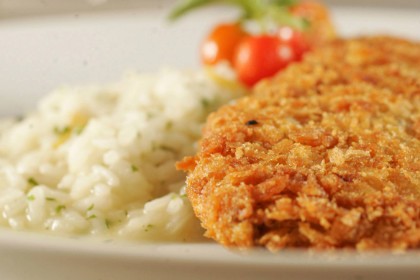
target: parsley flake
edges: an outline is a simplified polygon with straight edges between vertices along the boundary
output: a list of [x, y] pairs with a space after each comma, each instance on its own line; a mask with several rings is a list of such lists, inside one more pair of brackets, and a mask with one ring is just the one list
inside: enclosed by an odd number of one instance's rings
[[58, 135], [61, 135], [66, 134], [70, 132], [70, 128], [69, 126], [65, 126], [63, 127], [54, 127], [54, 133]]
[[202, 107], [206, 109], [210, 107], [211, 104], [209, 100], [205, 99], [201, 99], [201, 103]]
[[105, 219], [105, 224], [108, 230], [109, 229], [110, 229], [112, 223], [109, 219]]
[[153, 228], [155, 226], [151, 224], [148, 224], [144, 229], [145, 232], [147, 232]]
[[58, 205], [55, 209], [55, 210], [57, 214], [62, 213], [60, 212], [66, 208], [66, 206], [64, 205]]
[[131, 165], [131, 168], [132, 172], [137, 172], [138, 171], [138, 167], [135, 165]]
[[31, 177], [29, 178], [28, 178], [27, 182], [33, 186], [36, 186], [40, 184], [32, 177]]

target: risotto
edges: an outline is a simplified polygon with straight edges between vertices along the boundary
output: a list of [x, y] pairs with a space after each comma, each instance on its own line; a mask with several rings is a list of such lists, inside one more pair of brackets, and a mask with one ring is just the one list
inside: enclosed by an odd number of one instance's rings
[[187, 155], [194, 154], [197, 140], [207, 115], [221, 105], [242, 94], [241, 90], [217, 83], [204, 72], [182, 72], [171, 70], [149, 75], [133, 73], [127, 75], [119, 82], [105, 86], [63, 87], [49, 94], [39, 104], [37, 110], [19, 119], [5, 119], [0, 121], [0, 225], [18, 230], [40, 231], [63, 235], [105, 236], [120, 239], [167, 241], [189, 241], [201, 236], [201, 229], [183, 192], [185, 175], [175, 170], [175, 162]]

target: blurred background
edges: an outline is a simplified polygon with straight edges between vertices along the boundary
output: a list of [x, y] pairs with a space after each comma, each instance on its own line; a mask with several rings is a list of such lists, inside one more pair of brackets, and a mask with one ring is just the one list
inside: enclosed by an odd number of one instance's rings
[[[77, 11], [80, 12], [94, 12], [120, 9], [118, 10], [144, 8], [156, 9], [166, 5], [172, 5], [176, 0], [69, 0], [0, 0], [0, 14], [2, 18], [7, 18], [20, 16], [37, 15], [43, 15], [53, 13], [64, 13]], [[416, 8], [420, 9], [420, 1], [416, 0], [407, 1], [385, 0], [324, 0], [323, 2], [330, 5], [355, 6], [373, 7], [377, 6], [400, 7], [402, 6]]]
[[[0, 0], [0, 115], [9, 115], [25, 111], [33, 107], [37, 99], [58, 86], [110, 82], [118, 80], [124, 72], [132, 70], [139, 71], [155, 71], [163, 67], [194, 68], [199, 67], [198, 48], [201, 40], [212, 25], [218, 22], [232, 20], [236, 14], [235, 10], [217, 7], [200, 10], [174, 23], [169, 23], [165, 18], [176, 1], [166, 0], [145, 1], [136, 0]], [[365, 34], [391, 34], [420, 40], [420, 0], [351, 0], [330, 0], [324, 2], [330, 6], [338, 32], [343, 36], [351, 36]]]

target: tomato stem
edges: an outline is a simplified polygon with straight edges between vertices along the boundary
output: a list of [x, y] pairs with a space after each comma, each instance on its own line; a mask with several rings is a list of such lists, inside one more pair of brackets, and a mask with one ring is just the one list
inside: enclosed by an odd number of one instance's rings
[[287, 25], [294, 28], [302, 30], [308, 27], [309, 22], [303, 18], [293, 15], [289, 10], [289, 8], [297, 4], [298, 1], [294, 0], [186, 0], [181, 2], [173, 9], [168, 18], [171, 20], [176, 20], [192, 11], [202, 7], [214, 4], [221, 4], [239, 7], [243, 11], [238, 21], [242, 22], [248, 20], [254, 20], [259, 23], [262, 29], [267, 29], [267, 25], [269, 25], [270, 21], [279, 24]]

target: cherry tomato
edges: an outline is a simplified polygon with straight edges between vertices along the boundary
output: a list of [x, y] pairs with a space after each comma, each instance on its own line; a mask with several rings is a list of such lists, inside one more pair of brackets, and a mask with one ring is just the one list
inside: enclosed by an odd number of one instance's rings
[[224, 23], [216, 26], [204, 41], [201, 47], [201, 58], [203, 63], [207, 65], [213, 65], [221, 61], [225, 60], [233, 64], [233, 60], [236, 48], [239, 43], [247, 34], [241, 27], [239, 23]]
[[296, 16], [302, 17], [308, 20], [310, 24], [309, 30], [305, 31], [304, 35], [311, 44], [316, 46], [321, 45], [330, 40], [335, 38], [336, 35], [334, 27], [330, 18], [329, 12], [327, 7], [322, 4], [318, 2], [309, 0], [305, 0], [291, 8], [291, 13]]
[[290, 45], [294, 51], [296, 60], [301, 60], [304, 54], [311, 49], [311, 47], [307, 39], [304, 35], [304, 34], [290, 27], [284, 26], [285, 27], [280, 27], [277, 33], [277, 34], [281, 41], [282, 41]]
[[292, 14], [300, 16], [306, 18], [311, 21], [314, 20], [324, 20], [328, 18], [329, 17], [329, 13], [327, 8], [322, 4], [318, 2], [310, 0], [306, 0], [301, 2], [291, 8]]
[[257, 36], [247, 37], [240, 43], [236, 51], [234, 63], [234, 67], [237, 73], [239, 80], [244, 84], [251, 87], [260, 80], [272, 76], [280, 70], [286, 67], [291, 62], [296, 60], [295, 52], [290, 44], [281, 40], [278, 36], [266, 35], [259, 35]]

